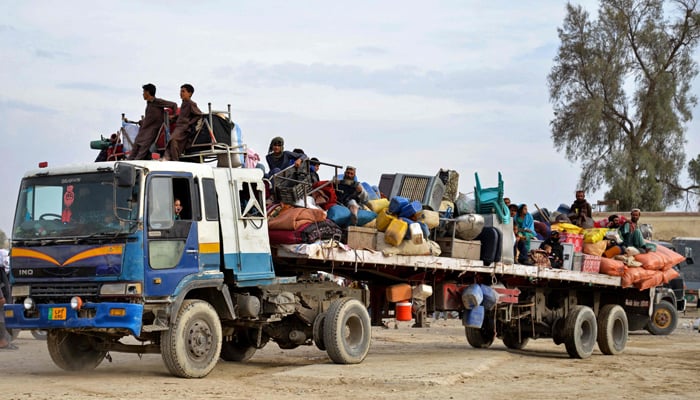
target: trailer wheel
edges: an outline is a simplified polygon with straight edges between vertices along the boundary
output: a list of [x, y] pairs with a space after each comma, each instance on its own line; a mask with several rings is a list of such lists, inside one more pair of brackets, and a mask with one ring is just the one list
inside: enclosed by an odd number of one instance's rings
[[494, 319], [487, 314], [485, 317], [481, 328], [465, 327], [465, 335], [468, 343], [475, 348], [489, 348], [493, 342], [496, 335], [494, 327]]
[[355, 364], [363, 361], [369, 350], [371, 339], [371, 322], [366, 307], [358, 300], [346, 297], [334, 300], [331, 304], [325, 316], [323, 324], [323, 343], [331, 360], [338, 364]]
[[313, 325], [312, 332], [313, 340], [316, 346], [319, 350], [326, 351], [326, 347], [324, 343], [324, 337], [323, 331], [324, 333], [323, 327], [326, 315], [327, 314], [323, 312], [318, 314], [314, 320]]
[[519, 350], [523, 349], [527, 345], [529, 338], [521, 334], [519, 339], [518, 331], [509, 330], [504, 331], [502, 336], [502, 340], [505, 346], [510, 349]]
[[678, 315], [675, 306], [663, 299], [662, 301], [655, 305], [653, 313], [647, 324], [646, 328], [652, 335], [669, 335], [675, 330], [678, 320]]
[[579, 358], [583, 359], [591, 356], [596, 343], [597, 335], [597, 327], [595, 314], [590, 307], [578, 305], [572, 311], [566, 318], [564, 329], [564, 341], [568, 354], [573, 358]]
[[95, 369], [102, 361], [108, 352], [99, 348], [100, 344], [95, 337], [61, 330], [50, 330], [47, 335], [47, 347], [51, 358], [56, 365], [60, 368], [67, 371], [78, 371]]
[[610, 355], [615, 355], [624, 351], [628, 337], [628, 325], [627, 316], [624, 310], [621, 306], [614, 304], [605, 304], [599, 313], [598, 322], [597, 340], [599, 348], [603, 354]]
[[243, 362], [249, 360], [255, 353], [257, 349], [252, 343], [249, 334], [251, 333], [246, 329], [236, 329], [230, 339], [227, 338], [223, 338], [220, 356], [222, 360], [233, 362]]
[[216, 312], [209, 303], [199, 300], [185, 300], [180, 308], [170, 330], [161, 332], [161, 349], [162, 357], [167, 368], [173, 375], [186, 378], [200, 378], [206, 376], [214, 367], [221, 353], [222, 332], [221, 325]]

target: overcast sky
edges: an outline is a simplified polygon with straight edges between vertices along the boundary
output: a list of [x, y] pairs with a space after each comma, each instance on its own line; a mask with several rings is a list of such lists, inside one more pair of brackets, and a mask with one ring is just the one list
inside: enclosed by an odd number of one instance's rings
[[[210, 101], [216, 110], [232, 105], [233, 117], [243, 131], [244, 142], [264, 156], [272, 136], [284, 136], [287, 150], [298, 147], [326, 162], [357, 166], [360, 179], [376, 185], [382, 173], [402, 172], [435, 175], [441, 167], [460, 172], [460, 192], [473, 192], [474, 173], [478, 171], [483, 187], [496, 186], [498, 171], [503, 173], [506, 195], [516, 201], [551, 209], [573, 202], [579, 169], [554, 150], [549, 129], [552, 113], [546, 80], [559, 44], [557, 33], [564, 17], [565, 1], [513, 1], [268, 1], [18, 1], [4, 0], [0, 20], [0, 118], [2, 122], [0, 183], [3, 195], [0, 211], [0, 228], [10, 235], [17, 190], [23, 172], [46, 160], [51, 166], [93, 161], [98, 152], [89, 148], [89, 142], [119, 130], [121, 113], [137, 120], [145, 109], [141, 86], [152, 81], [157, 87], [157, 97], [179, 102], [179, 86], [189, 82], [196, 88], [193, 98], [203, 110]], [[688, 130], [688, 159], [700, 153], [697, 120]], [[603, 190], [586, 195], [592, 203], [603, 198]], [[597, 1], [579, 2], [595, 15]], [[695, 82], [693, 92], [700, 93], [700, 81]], [[322, 179], [332, 171], [321, 170]]]

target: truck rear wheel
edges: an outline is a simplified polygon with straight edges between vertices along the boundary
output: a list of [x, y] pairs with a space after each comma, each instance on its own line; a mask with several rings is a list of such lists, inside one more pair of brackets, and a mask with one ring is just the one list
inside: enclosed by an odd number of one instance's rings
[[326, 347], [324, 343], [323, 332], [323, 327], [325, 319], [326, 313], [323, 312], [318, 314], [314, 320], [312, 329], [312, 333], [313, 337], [312, 338], [316, 346], [319, 350], [326, 351]]
[[647, 324], [646, 328], [652, 335], [669, 335], [675, 330], [678, 320], [678, 314], [675, 306], [663, 299], [662, 301], [655, 305], [653, 313]]
[[590, 307], [580, 305], [573, 308], [573, 309], [566, 318], [564, 329], [564, 341], [566, 349], [570, 357], [583, 359], [591, 356], [595, 346], [597, 337], [597, 327], [595, 314]]
[[323, 344], [332, 361], [338, 364], [355, 364], [363, 361], [369, 350], [371, 339], [371, 322], [366, 307], [356, 299], [347, 297], [334, 300], [327, 311], [323, 324]]
[[206, 376], [214, 367], [220, 355], [222, 338], [222, 328], [216, 312], [209, 303], [199, 300], [185, 300], [180, 308], [170, 330], [161, 332], [161, 349], [162, 357], [167, 368], [173, 375], [186, 378], [200, 378]]
[[494, 320], [487, 314], [481, 328], [465, 327], [465, 335], [468, 343], [475, 348], [489, 348], [493, 342], [496, 335], [494, 327]]
[[602, 307], [598, 317], [598, 327], [597, 340], [599, 348], [603, 354], [610, 355], [618, 354], [623, 352], [628, 338], [628, 325], [627, 316], [624, 310], [621, 306], [614, 304], [607, 304]]
[[521, 334], [519, 335], [517, 331], [509, 330], [505, 330], [502, 336], [502, 340], [505, 346], [510, 349], [519, 350], [523, 349], [527, 345], [529, 338]]
[[255, 353], [257, 349], [252, 343], [250, 336], [250, 332], [246, 329], [236, 329], [230, 338], [223, 338], [220, 355], [221, 359], [231, 362], [243, 362], [249, 360]]
[[54, 329], [49, 331], [47, 335], [47, 345], [50, 356], [54, 363], [60, 368], [67, 371], [78, 371], [95, 369], [102, 361], [106, 357], [107, 351], [98, 349], [99, 344], [94, 336], [83, 335], [81, 334]]

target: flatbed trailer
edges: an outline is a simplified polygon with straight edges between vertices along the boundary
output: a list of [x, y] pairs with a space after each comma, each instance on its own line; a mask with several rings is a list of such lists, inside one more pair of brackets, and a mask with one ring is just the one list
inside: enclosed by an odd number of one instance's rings
[[571, 358], [586, 358], [592, 355], [596, 342], [603, 354], [617, 354], [624, 350], [628, 335], [628, 318], [648, 317], [655, 302], [655, 289], [622, 288], [621, 278], [607, 275], [526, 265], [497, 263], [486, 266], [479, 260], [432, 256], [383, 255], [380, 251], [358, 250], [330, 244], [323, 246], [318, 243], [314, 245], [279, 245], [273, 247], [273, 257], [278, 272], [298, 273], [302, 270], [319, 270], [368, 282], [372, 295], [370, 304], [374, 324], [382, 316], [374, 310], [386, 309], [386, 301], [381, 295], [386, 286], [400, 282], [433, 285], [433, 299], [423, 304], [420, 299], [414, 302], [413, 311], [417, 327], [426, 326], [425, 313], [432, 311], [457, 311], [463, 314], [468, 313], [460, 297], [464, 289], [475, 282], [491, 285], [501, 294], [499, 303], [487, 312], [482, 327], [465, 326], [465, 335], [471, 345], [478, 348], [489, 347], [497, 336], [508, 348], [522, 349], [529, 339], [552, 338], [556, 344], [564, 343]]

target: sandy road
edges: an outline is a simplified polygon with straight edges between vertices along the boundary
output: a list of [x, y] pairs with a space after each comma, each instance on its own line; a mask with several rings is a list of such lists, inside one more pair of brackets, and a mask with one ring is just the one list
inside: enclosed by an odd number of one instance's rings
[[459, 320], [433, 321], [431, 328], [415, 329], [402, 322], [397, 329], [373, 328], [373, 343], [367, 359], [360, 365], [334, 365], [324, 353], [310, 345], [291, 350], [281, 350], [273, 342], [261, 350], [248, 362], [244, 364], [220, 362], [211, 374], [204, 379], [188, 380], [170, 376], [158, 355], [112, 354], [112, 363], [105, 361], [94, 372], [68, 373], [54, 366], [42, 341], [34, 340], [28, 332], [22, 332], [16, 342], [20, 351], [0, 351], [0, 399], [268, 399], [295, 398], [307, 400], [322, 399], [492, 399], [536, 398], [577, 399], [583, 398], [660, 399], [700, 399], [700, 334], [690, 328], [692, 321], [700, 315], [693, 309], [688, 312], [672, 335], [665, 337], [653, 336], [645, 332], [631, 333], [625, 353], [617, 356], [604, 356], [597, 349], [591, 358], [584, 360], [569, 360], [563, 345], [557, 346], [549, 339], [530, 341], [523, 351], [508, 350], [498, 339], [490, 349], [473, 349], [467, 343]]

